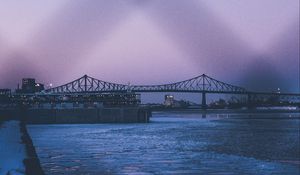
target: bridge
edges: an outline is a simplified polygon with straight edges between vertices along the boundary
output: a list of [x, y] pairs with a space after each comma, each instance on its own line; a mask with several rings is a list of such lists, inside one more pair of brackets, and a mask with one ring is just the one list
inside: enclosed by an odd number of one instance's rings
[[73, 81], [60, 86], [44, 90], [42, 94], [62, 95], [73, 94], [93, 94], [110, 93], [141, 92], [173, 92], [196, 93], [202, 93], [202, 108], [206, 108], [206, 93], [215, 94], [236, 94], [247, 95], [249, 103], [259, 96], [282, 96], [300, 98], [300, 94], [292, 93], [285, 93], [263, 92], [255, 92], [246, 90], [245, 88], [229, 84], [215, 79], [204, 74], [187, 80], [168, 84], [154, 85], [128, 85], [113, 83], [101, 80], [85, 75]]

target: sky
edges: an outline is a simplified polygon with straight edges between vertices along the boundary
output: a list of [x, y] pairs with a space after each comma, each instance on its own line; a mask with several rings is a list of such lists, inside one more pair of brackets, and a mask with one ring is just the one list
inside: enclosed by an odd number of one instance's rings
[[32, 77], [47, 85], [51, 83], [55, 86], [67, 83], [86, 74], [101, 80], [126, 84], [164, 84], [188, 79], [204, 73], [221, 81], [244, 87], [249, 90], [274, 91], [279, 88], [285, 92], [300, 92], [299, 81], [299, 0], [293, 0], [177, 0], [116, 0], [112, 1], [102, 0], [46, 0], [42, 1], [34, 0], [0, 0], [0, 88], [15, 88], [22, 78]]

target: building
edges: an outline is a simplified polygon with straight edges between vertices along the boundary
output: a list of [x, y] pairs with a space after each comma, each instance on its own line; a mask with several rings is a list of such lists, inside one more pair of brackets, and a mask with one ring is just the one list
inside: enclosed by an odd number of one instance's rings
[[190, 106], [191, 102], [183, 100], [176, 100], [174, 97], [174, 95], [165, 95], [165, 99], [164, 104], [165, 107], [178, 108], [186, 108]]
[[44, 89], [44, 84], [38, 83], [36, 83], [35, 86], [35, 92], [39, 92], [44, 90], [45, 88]]
[[34, 93], [35, 91], [35, 84], [36, 86], [35, 81], [35, 79], [29, 78], [23, 78], [22, 81], [22, 88], [21, 88], [23, 93]]
[[0, 89], [0, 96], [9, 96], [11, 94], [11, 90], [9, 89]]
[[11, 90], [9, 89], [0, 89], [0, 103], [4, 102], [8, 102], [9, 100], [9, 98], [11, 94]]
[[174, 97], [175, 96], [171, 95], [167, 94], [169, 95], [165, 95], [165, 99], [164, 104], [166, 107], [172, 107], [174, 104]]
[[18, 86], [18, 89], [15, 91], [18, 93], [32, 93], [39, 92], [43, 90], [44, 90], [44, 85], [40, 83], [36, 83], [35, 80], [36, 79], [30, 78], [23, 78], [22, 81], [22, 85], [20, 90]]

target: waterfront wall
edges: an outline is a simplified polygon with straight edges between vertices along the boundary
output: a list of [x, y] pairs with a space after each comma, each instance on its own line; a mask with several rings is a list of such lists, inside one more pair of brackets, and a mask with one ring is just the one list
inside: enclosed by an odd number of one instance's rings
[[39, 159], [37, 155], [32, 141], [27, 131], [26, 124], [23, 122], [17, 120], [3, 121], [0, 120], [0, 136], [1, 140], [0, 145], [0, 174], [3, 175], [44, 175]]
[[53, 109], [9, 109], [0, 111], [0, 117], [5, 118], [9, 118], [20, 119], [25, 121], [30, 124], [55, 124], [90, 123], [145, 123], [149, 122], [149, 118], [151, 117], [151, 112], [149, 109], [138, 107], [118, 107], [106, 108], [85, 108]]
[[33, 145], [33, 143], [30, 136], [29, 135], [27, 130], [26, 125], [24, 122], [20, 122], [20, 131], [22, 134], [22, 135], [21, 139], [23, 144], [25, 144], [25, 148], [27, 155], [27, 156], [23, 161], [23, 162], [25, 166], [25, 174], [28, 175], [44, 175], [43, 169], [42, 168], [40, 164], [40, 161]]

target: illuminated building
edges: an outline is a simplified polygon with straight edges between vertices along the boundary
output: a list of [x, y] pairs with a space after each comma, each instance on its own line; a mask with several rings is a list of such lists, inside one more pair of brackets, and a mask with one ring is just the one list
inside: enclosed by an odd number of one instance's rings
[[165, 106], [170, 107], [174, 105], [174, 97], [175, 96], [171, 95], [167, 94], [169, 95], [165, 95], [165, 99], [164, 104]]

